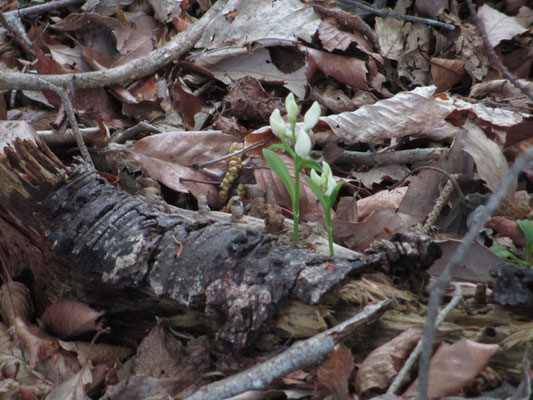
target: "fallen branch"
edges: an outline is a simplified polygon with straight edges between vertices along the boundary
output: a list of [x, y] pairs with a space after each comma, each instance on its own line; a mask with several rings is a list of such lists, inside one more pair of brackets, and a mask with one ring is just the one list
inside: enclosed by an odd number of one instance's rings
[[416, 22], [453, 31], [455, 30], [455, 26], [451, 24], [445, 23], [430, 19], [414, 16], [398, 14], [393, 13], [385, 9], [377, 9], [368, 5], [363, 3], [356, 0], [336, 0], [340, 7], [348, 11], [353, 12], [357, 8], [361, 9], [375, 15], [382, 17], [388, 17], [405, 20], [411, 22]]
[[298, 369], [304, 369], [317, 365], [324, 360], [336, 344], [353, 332], [355, 328], [367, 325], [375, 320], [386, 311], [391, 303], [391, 299], [386, 299], [377, 303], [366, 306], [362, 312], [332, 328], [306, 340], [298, 342], [281, 354], [261, 364], [230, 377], [205, 386], [192, 395], [184, 399], [189, 400], [217, 400], [231, 397], [249, 390], [267, 389], [269, 385], [275, 378], [284, 376]]
[[436, 160], [440, 159], [447, 149], [441, 148], [419, 148], [417, 149], [402, 150], [398, 151], [381, 153], [366, 152], [344, 151], [335, 159], [335, 162], [341, 164], [356, 165], [364, 165], [379, 166], [395, 164], [409, 164], [431, 160]]
[[231, 7], [241, 0], [218, 0], [201, 18], [175, 37], [166, 45], [153, 51], [147, 55], [110, 69], [82, 73], [66, 74], [35, 75], [4, 71], [0, 75], [0, 90], [49, 90], [48, 84], [60, 87], [95, 88], [115, 85], [136, 80], [152, 74], [180, 57], [192, 48], [199, 39], [209, 23], [226, 7]]

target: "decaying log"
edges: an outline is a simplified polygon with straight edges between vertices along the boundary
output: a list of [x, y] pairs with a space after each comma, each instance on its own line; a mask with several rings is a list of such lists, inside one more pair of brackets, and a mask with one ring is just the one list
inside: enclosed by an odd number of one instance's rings
[[[208, 317], [218, 339], [236, 349], [246, 346], [263, 331], [279, 309], [290, 300], [298, 300], [310, 304], [317, 304], [324, 295], [338, 287], [346, 278], [370, 269], [384, 269], [393, 274], [427, 268], [440, 254], [439, 248], [428, 238], [412, 235], [398, 235], [393, 240], [379, 242], [372, 250], [356, 259], [324, 256], [304, 248], [297, 248], [257, 229], [241, 224], [215, 222], [209, 215], [198, 215], [194, 221], [179, 215], [164, 214], [147, 202], [117, 189], [94, 172], [82, 165], [67, 169], [58, 169], [59, 164], [48, 163], [40, 177], [44, 183], [38, 186], [39, 174], [34, 173], [32, 190], [36, 193], [23, 202], [27, 208], [36, 200], [30, 215], [38, 215], [40, 222], [33, 227], [34, 232], [47, 235], [47, 242], [42, 236], [39, 248], [50, 246], [45, 258], [49, 266], [39, 272], [29, 266], [36, 277], [49, 274], [48, 278], [56, 289], [66, 280], [71, 294], [107, 311], [110, 315], [126, 314], [138, 321], [144, 317], [182, 313], [190, 309], [202, 311]], [[31, 142], [16, 141], [17, 151], [7, 151], [9, 161], [0, 174], [22, 184], [25, 178], [20, 175], [21, 163], [16, 161], [27, 157], [27, 152], [40, 150]], [[10, 206], [16, 197], [9, 189], [0, 197], [0, 216], [9, 215]], [[20, 215], [22, 202], [13, 209]], [[20, 223], [15, 218], [9, 220], [14, 227]]]

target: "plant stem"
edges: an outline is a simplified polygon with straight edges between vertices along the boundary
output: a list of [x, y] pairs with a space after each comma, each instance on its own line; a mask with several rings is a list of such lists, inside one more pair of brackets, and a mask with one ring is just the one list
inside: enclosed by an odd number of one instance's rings
[[294, 195], [292, 199], [293, 219], [293, 243], [296, 245], [299, 241], [299, 208], [300, 186], [300, 177], [299, 179], [300, 173], [300, 161], [298, 155], [294, 160], [295, 175], [294, 178], [295, 179], [294, 184]]
[[331, 210], [331, 207], [326, 208], [325, 206], [324, 209], [324, 213], [327, 231], [330, 255], [334, 256], [333, 242], [332, 231]]

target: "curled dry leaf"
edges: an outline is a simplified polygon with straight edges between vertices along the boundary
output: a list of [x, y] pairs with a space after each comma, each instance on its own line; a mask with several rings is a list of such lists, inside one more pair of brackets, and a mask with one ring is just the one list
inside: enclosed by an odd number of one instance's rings
[[492, 8], [489, 5], [485, 4], [479, 8], [477, 13], [485, 28], [490, 43], [494, 48], [503, 40], [507, 40], [511, 39], [516, 35], [522, 34], [528, 30], [519, 23], [517, 18], [508, 16]]
[[17, 282], [10, 282], [0, 287], [0, 303], [2, 320], [8, 325], [11, 326], [14, 322], [16, 317], [18, 316], [25, 320], [30, 319], [33, 314], [33, 305], [29, 289], [22, 283]]
[[397, 138], [418, 133], [439, 123], [455, 109], [451, 101], [434, 98], [436, 86], [418, 87], [410, 92], [402, 92], [389, 99], [379, 101], [372, 105], [364, 106], [353, 112], [347, 112], [320, 118], [328, 124], [340, 141], [349, 144], [360, 142], [366, 142], [379, 143], [388, 138]]
[[323, 74], [327, 76], [354, 87], [355, 89], [368, 90], [367, 79], [367, 70], [365, 62], [352, 57], [347, 57], [335, 54], [324, 52], [303, 46], [299, 45], [298, 47], [306, 56], [308, 65], [307, 77], [309, 81], [314, 71], [318, 68]]
[[63, 299], [53, 304], [46, 309], [41, 319], [46, 329], [55, 334], [61, 338], [75, 337], [88, 332], [94, 331], [100, 328], [100, 324], [95, 321], [105, 313], [102, 311], [97, 311], [85, 304], [73, 300]]
[[42, 332], [38, 327], [27, 323], [18, 316], [14, 321], [15, 333], [25, 346], [30, 355], [29, 371], [34, 369], [38, 363], [57, 352], [58, 348], [57, 340], [51, 338]]
[[387, 343], [377, 348], [368, 355], [360, 366], [356, 376], [355, 383], [356, 393], [363, 399], [367, 399], [378, 393], [383, 393], [388, 387], [401, 368], [405, 360], [410, 354], [422, 336], [423, 330], [419, 327], [411, 327]]
[[94, 343], [91, 345], [90, 343], [77, 341], [78, 342], [68, 342], [59, 340], [59, 346], [63, 349], [76, 354], [80, 365], [85, 365], [88, 359], [94, 363], [98, 363], [113, 362], [117, 360], [122, 360], [131, 353], [131, 349], [123, 346], [117, 346], [104, 343]]
[[439, 92], [449, 89], [460, 82], [465, 72], [464, 61], [460, 60], [452, 60], [440, 58], [431, 58], [431, 74], [435, 85], [436, 85]]
[[[431, 361], [429, 371], [429, 380], [427, 398], [430, 400], [446, 396], [450, 396], [456, 394], [463, 388], [474, 380], [474, 378], [486, 368], [491, 357], [500, 347], [496, 344], [487, 344], [477, 343], [467, 339], [463, 339], [451, 345], [447, 344], [442, 344], [435, 353]], [[401, 396], [404, 397], [416, 394], [418, 383], [418, 378]]]
[[354, 360], [351, 352], [347, 347], [342, 344], [337, 344], [331, 351], [327, 360], [317, 369], [318, 387], [318, 391], [325, 396], [330, 396], [335, 399], [348, 399], [348, 385], [350, 376], [354, 366]]

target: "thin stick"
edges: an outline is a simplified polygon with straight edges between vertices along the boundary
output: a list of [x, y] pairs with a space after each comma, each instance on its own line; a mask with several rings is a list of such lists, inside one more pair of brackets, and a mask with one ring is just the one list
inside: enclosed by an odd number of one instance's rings
[[439, 305], [446, 288], [451, 280], [453, 272], [456, 266], [463, 260], [466, 253], [489, 218], [498, 208], [502, 200], [514, 184], [520, 172], [529, 161], [533, 159], [533, 147], [524, 153], [515, 161], [507, 175], [496, 192], [491, 195], [486, 205], [481, 211], [477, 219], [474, 220], [469, 230], [437, 280], [428, 286], [427, 290], [430, 296], [427, 314], [422, 341], [423, 350], [420, 358], [419, 367], [419, 382], [417, 400], [423, 400], [427, 399], [428, 373], [432, 350], [432, 345], [435, 334], [435, 323]]
[[94, 169], [94, 165], [84, 141], [77, 122], [71, 102], [69, 98], [65, 89], [61, 87], [56, 86], [46, 81], [42, 81], [41, 84], [48, 90], [53, 91], [59, 95], [64, 106], [67, 119], [76, 139], [77, 144], [84, 160], [88, 165]]
[[191, 167], [196, 170], [202, 169], [210, 166], [230, 158], [234, 156], [242, 154], [246, 152], [262, 146], [269, 142], [269, 139], [265, 139], [265, 140], [258, 142], [247, 147], [230, 154], [203, 163], [197, 164], [192, 164]]
[[478, 17], [474, 6], [471, 0], [467, 0], [467, 2], [471, 16], [474, 22], [477, 27], [485, 45], [489, 53], [491, 60], [498, 68], [507, 79], [516, 87], [520, 90], [528, 97], [533, 101], [533, 93], [525, 86], [504, 66], [499, 58], [496, 54], [488, 38], [486, 30], [482, 21]]
[[10, 15], [27, 16], [34, 15], [39, 15], [48, 11], [51, 11], [68, 6], [84, 2], [86, 0], [56, 0], [44, 4], [28, 7], [4, 13]]
[[[387, 391], [387, 394], [396, 394], [405, 383], [407, 375], [417, 360], [422, 350], [422, 340], [420, 340], [404, 364]], [[455, 291], [451, 300], [448, 304], [439, 314], [434, 326], [436, 331], [444, 321], [447, 316], [457, 305], [462, 299], [462, 290], [458, 284], [454, 283]]]
[[453, 31], [456, 27], [451, 24], [445, 23], [430, 19], [414, 16], [398, 14], [393, 13], [385, 9], [377, 9], [372, 7], [368, 5], [355, 0], [335, 0], [342, 8], [348, 11], [352, 12], [354, 8], [358, 8], [378, 16], [383, 17], [390, 17], [405, 20], [411, 22], [417, 22], [436, 27], [438, 27]]
[[386, 299], [374, 304], [367, 305], [362, 312], [332, 328], [308, 339], [296, 343], [287, 350], [265, 362], [222, 380], [203, 387], [184, 400], [215, 400], [229, 398], [245, 391], [266, 389], [272, 380], [278, 377], [283, 376], [298, 369], [307, 368], [318, 364], [328, 355], [335, 345], [352, 332], [356, 328], [374, 322], [391, 304], [391, 299]]
[[10, 16], [7, 15], [0, 10], [0, 22], [3, 27], [8, 31], [16, 42], [21, 46], [28, 57], [32, 60], [36, 60], [36, 55], [32, 47], [33, 45], [29, 39], [18, 17], [12, 15]]

